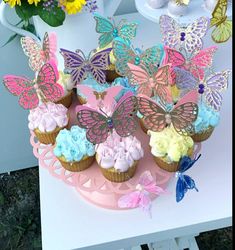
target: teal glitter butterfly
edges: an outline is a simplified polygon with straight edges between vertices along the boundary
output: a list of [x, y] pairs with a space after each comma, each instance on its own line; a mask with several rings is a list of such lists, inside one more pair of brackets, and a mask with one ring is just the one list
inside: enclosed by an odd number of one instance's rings
[[122, 19], [116, 27], [115, 23], [108, 19], [103, 17], [96, 13], [95, 12], [94, 17], [96, 21], [96, 32], [101, 34], [99, 38], [99, 48], [103, 48], [112, 42], [116, 37], [120, 37], [126, 40], [132, 40], [136, 35], [137, 25], [139, 25], [135, 22], [128, 23], [125, 19]]
[[123, 76], [127, 75], [129, 69], [127, 63], [131, 63], [137, 65], [143, 64], [150, 74], [155, 73], [158, 68], [160, 65], [163, 58], [164, 52], [163, 46], [162, 44], [158, 44], [152, 47], [147, 49], [144, 51], [142, 51], [138, 49], [134, 49], [129, 41], [127, 41], [118, 37], [114, 39], [113, 44], [113, 53], [116, 59], [116, 61], [115, 65], [117, 73]]

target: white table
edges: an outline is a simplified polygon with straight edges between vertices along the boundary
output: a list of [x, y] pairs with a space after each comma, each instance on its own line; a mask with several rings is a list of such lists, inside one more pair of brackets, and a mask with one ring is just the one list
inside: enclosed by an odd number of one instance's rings
[[[199, 193], [192, 191], [187, 193], [183, 201], [177, 204], [175, 200], [175, 180], [171, 181], [168, 188], [172, 195], [160, 197], [153, 202], [152, 211], [153, 215], [152, 220], [139, 209], [124, 211], [115, 211], [99, 208], [85, 201], [75, 190], [59, 180], [51, 176], [47, 170], [40, 168], [40, 193], [41, 209], [42, 243], [44, 250], [68, 250], [72, 249], [89, 250], [110, 250], [127, 249], [142, 244], [160, 241], [159, 246], [172, 244], [170, 249], [183, 249], [179, 247], [174, 248], [174, 244], [178, 243], [182, 245], [185, 236], [192, 236], [188, 238], [185, 244], [191, 244], [191, 249], [197, 249], [193, 236], [197, 235], [202, 232], [225, 227], [232, 225], [232, 144], [231, 133], [232, 129], [231, 112], [231, 83], [230, 88], [224, 95], [225, 100], [221, 113], [221, 122], [211, 138], [203, 144], [202, 156], [196, 166], [189, 171], [196, 182], [199, 189]], [[140, 26], [136, 44], [149, 46], [160, 39], [158, 25], [146, 20], [137, 13], [125, 16], [130, 20], [139, 20]], [[232, 55], [231, 42], [218, 46], [221, 48], [216, 55], [217, 69], [231, 68]], [[205, 44], [212, 44], [209, 36]], [[157, 245], [152, 244], [153, 249], [157, 249]]]

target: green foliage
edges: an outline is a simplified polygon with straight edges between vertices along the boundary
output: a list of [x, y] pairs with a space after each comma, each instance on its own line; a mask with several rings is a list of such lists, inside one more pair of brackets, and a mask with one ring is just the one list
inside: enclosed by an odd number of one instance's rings
[[27, 1], [23, 1], [22, 0], [21, 5], [17, 5], [15, 6], [15, 10], [17, 14], [22, 20], [27, 21], [33, 16], [38, 14], [37, 7], [33, 4], [29, 5]]

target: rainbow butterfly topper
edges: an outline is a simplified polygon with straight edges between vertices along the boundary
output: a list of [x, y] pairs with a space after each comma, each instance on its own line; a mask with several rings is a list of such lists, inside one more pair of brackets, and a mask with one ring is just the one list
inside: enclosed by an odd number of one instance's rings
[[182, 90], [183, 93], [189, 91], [193, 89], [197, 90], [199, 94], [203, 95], [208, 105], [214, 109], [215, 111], [219, 111], [221, 107], [222, 103], [222, 97], [221, 92], [226, 89], [228, 88], [228, 78], [231, 71], [229, 70], [218, 72], [211, 74], [206, 78], [202, 80], [199, 79], [194, 77], [190, 72], [183, 69], [179, 68], [176, 67], [174, 70], [176, 74], [176, 84], [179, 89]]
[[122, 86], [115, 86], [108, 88], [104, 91], [103, 92], [99, 92], [90, 87], [89, 87], [85, 85], [79, 85], [77, 88], [78, 91], [84, 95], [87, 102], [87, 104], [86, 105], [93, 108], [98, 109], [110, 106], [112, 107], [114, 102], [115, 104], [116, 102], [114, 98], [115, 98], [123, 88]]
[[103, 17], [96, 13], [95, 12], [94, 17], [96, 21], [96, 32], [100, 34], [101, 34], [99, 38], [99, 48], [103, 48], [110, 44], [117, 37], [119, 37], [129, 41], [136, 37], [136, 33], [138, 23], [134, 22], [129, 23], [124, 19], [121, 20], [118, 25], [115, 25], [114, 21], [108, 19]]
[[12, 75], [4, 75], [3, 82], [7, 89], [14, 95], [19, 96], [19, 104], [25, 109], [33, 109], [38, 106], [40, 101], [52, 101], [52, 102], [56, 101], [63, 96], [64, 91], [62, 86], [57, 83], [59, 75], [57, 69], [56, 65], [52, 61], [43, 65], [38, 74], [35, 80], [31, 80], [25, 77]]
[[160, 29], [163, 36], [163, 41], [164, 45], [178, 50], [183, 48], [184, 49], [189, 53], [200, 50], [203, 46], [203, 42], [202, 39], [206, 34], [209, 27], [210, 22], [209, 18], [203, 17], [201, 17], [196, 20], [192, 23], [185, 27], [180, 26], [173, 18], [167, 15], [161, 15], [159, 21]]
[[21, 44], [25, 55], [29, 57], [29, 65], [32, 70], [36, 72], [38, 72], [44, 64], [52, 60], [57, 64], [56, 52], [57, 50], [57, 40], [56, 33], [54, 32], [49, 33], [49, 34], [46, 32], [43, 39], [42, 45], [35, 41], [33, 38], [29, 37], [22, 37], [21, 40]]
[[198, 107], [197, 102], [198, 98], [198, 94], [196, 90], [192, 90], [180, 99], [176, 104], [171, 111], [169, 111], [162, 107], [158, 104], [149, 98], [145, 96], [138, 96], [139, 107], [139, 111], [144, 117], [143, 121], [147, 129], [155, 132], [159, 132], [163, 130], [167, 126], [173, 125], [174, 129], [181, 135], [189, 135], [194, 132], [193, 122], [197, 119], [198, 111]]
[[226, 14], [228, 5], [228, 1], [226, 0], [218, 0], [216, 5], [212, 14], [212, 17], [210, 21], [210, 27], [215, 27], [211, 34], [211, 36], [214, 42], [218, 43], [222, 43], [228, 41], [232, 36], [232, 20], [228, 18]]
[[157, 95], [164, 104], [166, 102], [171, 103], [172, 101], [172, 97], [169, 86], [171, 82], [169, 70], [169, 65], [167, 65], [160, 67], [151, 75], [148, 72], [144, 67], [137, 66], [133, 64], [128, 63], [129, 71], [130, 69], [129, 75], [129, 79], [130, 83], [134, 84], [139, 86], [137, 92], [141, 95], [145, 95], [149, 97], [151, 97]]
[[115, 130], [118, 135], [122, 137], [126, 137], [132, 135], [136, 131], [137, 127], [136, 115], [138, 107], [138, 103], [137, 99], [131, 92], [127, 92], [124, 96], [123, 95], [115, 106], [112, 114], [106, 114], [104, 110], [101, 109], [98, 111], [92, 108], [80, 105], [76, 109], [78, 122], [78, 126], [87, 130], [86, 133], [87, 138], [91, 143], [95, 144], [99, 144], [105, 142], [109, 134], [114, 130]]
[[179, 169], [176, 173], [176, 177], [178, 178], [176, 186], [176, 201], [179, 202], [183, 199], [185, 195], [188, 190], [195, 189], [198, 193], [198, 190], [193, 179], [189, 176], [184, 174], [184, 172], [191, 168], [195, 163], [201, 156], [201, 153], [199, 156], [192, 160], [189, 156], [186, 156], [182, 157], [179, 163]]
[[156, 69], [160, 66], [164, 53], [163, 46], [160, 44], [154, 46], [143, 51], [136, 49], [133, 48], [130, 42], [120, 38], [116, 38], [113, 42], [113, 53], [116, 59], [115, 66], [117, 73], [123, 76], [126, 76], [128, 72], [129, 68], [128, 67], [128, 63], [131, 63], [137, 65], [143, 64], [146, 67], [150, 74], [154, 72], [151, 71], [156, 71]]
[[175, 83], [175, 77], [174, 68], [177, 67], [190, 71], [195, 77], [202, 79], [204, 78], [205, 70], [211, 67], [213, 62], [213, 57], [216, 51], [217, 51], [217, 47], [216, 46], [212, 46], [195, 52], [189, 55], [185, 55], [179, 51], [165, 46], [164, 48], [165, 52], [165, 56], [163, 60], [163, 65], [166, 65], [171, 64], [171, 75], [173, 83]]
[[84, 79], [89, 75], [93, 77], [98, 83], [102, 84], [106, 83], [106, 71], [108, 68], [110, 63], [109, 59], [109, 55], [111, 51], [111, 47], [110, 49], [106, 49], [102, 51], [95, 53], [96, 51], [95, 50], [91, 51], [88, 57], [88, 59], [81, 50], [76, 50], [76, 52], [68, 51], [70, 50], [60, 49], [60, 52], [64, 58], [64, 63], [65, 67], [69, 72], [71, 75], [72, 80], [75, 85], [81, 84]]
[[118, 201], [118, 206], [121, 208], [134, 208], [138, 207], [142, 208], [146, 212], [150, 213], [151, 205], [151, 199], [150, 195], [156, 195], [165, 194], [166, 192], [165, 190], [158, 186], [157, 185], [150, 171], [146, 171], [141, 174], [141, 175], [138, 183], [135, 190], [132, 192], [128, 194], [122, 196]]

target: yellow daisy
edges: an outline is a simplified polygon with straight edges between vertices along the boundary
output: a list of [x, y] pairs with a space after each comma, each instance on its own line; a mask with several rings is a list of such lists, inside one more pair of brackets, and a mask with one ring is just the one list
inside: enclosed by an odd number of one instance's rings
[[37, 5], [41, 0], [28, 0], [29, 5], [30, 4], [33, 4], [34, 3], [36, 7]]
[[16, 6], [14, 5], [21, 5], [21, 0], [6, 0], [5, 2], [9, 4], [12, 8]]
[[86, 0], [59, 0], [60, 7], [61, 5], [67, 13], [70, 14], [75, 14], [81, 11], [83, 7], [86, 3]]

